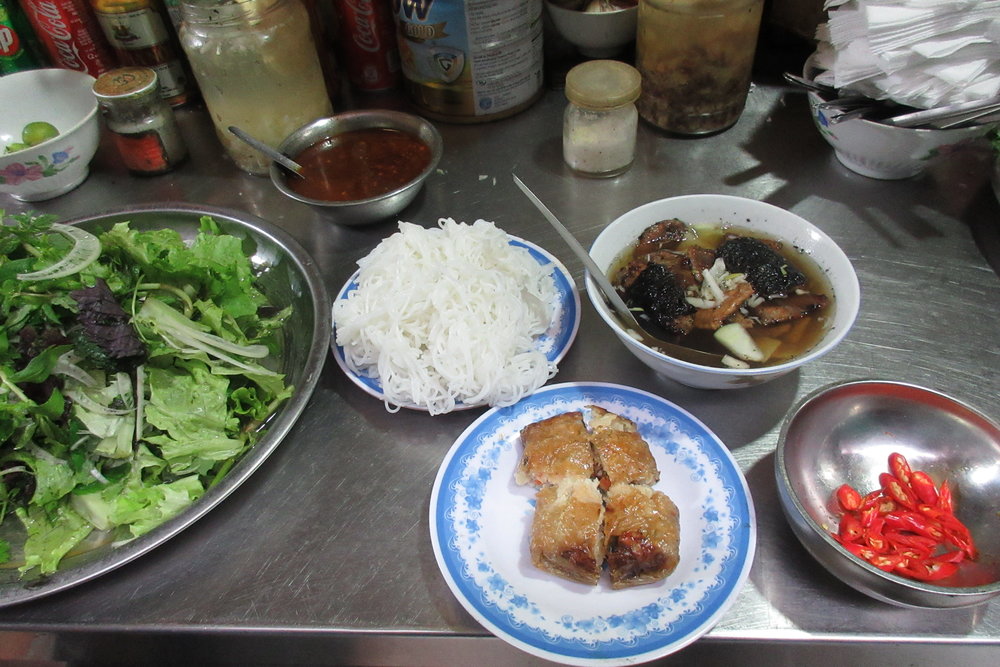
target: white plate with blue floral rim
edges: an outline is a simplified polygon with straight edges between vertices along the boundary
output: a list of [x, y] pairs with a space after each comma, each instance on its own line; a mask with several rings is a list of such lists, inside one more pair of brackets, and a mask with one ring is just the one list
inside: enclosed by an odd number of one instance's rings
[[[536, 244], [511, 235], [509, 244], [525, 248], [541, 266], [550, 266], [556, 290], [556, 306], [551, 323], [546, 331], [535, 339], [536, 346], [550, 362], [558, 364], [568, 352], [579, 329], [581, 314], [580, 296], [572, 276], [563, 264], [553, 255]], [[347, 364], [343, 347], [336, 343], [336, 320], [331, 339], [331, 349], [336, 362], [353, 383], [372, 396], [385, 401], [385, 396], [379, 377], [354, 372]], [[347, 299], [350, 293], [358, 288], [358, 271], [356, 271], [338, 293], [337, 300]], [[454, 410], [460, 410], [482, 407], [482, 403], [473, 404], [458, 402]], [[405, 402], [401, 407], [425, 412], [427, 407]]]
[[[430, 532], [434, 553], [445, 580], [464, 608], [490, 632], [528, 653], [557, 662], [582, 665], [618, 665], [645, 662], [680, 650], [710, 630], [734, 602], [748, 576], [756, 544], [756, 526], [752, 500], [744, 477], [727, 448], [705, 425], [681, 408], [653, 394], [624, 386], [600, 383], [565, 383], [547, 386], [512, 406], [489, 409], [461, 434], [445, 457], [435, 481], [430, 502]], [[654, 487], [668, 494], [680, 510], [680, 562], [676, 570], [662, 582], [613, 591], [606, 573], [597, 586], [575, 583], [538, 570], [530, 563], [529, 535], [534, 509], [535, 488], [517, 485], [512, 478], [521, 452], [519, 432], [525, 425], [563, 412], [585, 409], [592, 404], [634, 420], [650, 447], [662, 476]]]

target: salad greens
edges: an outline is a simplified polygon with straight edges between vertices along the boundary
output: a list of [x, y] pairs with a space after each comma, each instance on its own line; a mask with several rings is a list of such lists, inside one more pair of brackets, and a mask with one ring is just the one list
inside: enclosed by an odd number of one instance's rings
[[274, 310], [256, 286], [252, 267], [238, 238], [221, 233], [213, 218], [202, 217], [197, 238], [187, 244], [175, 230], [137, 231], [124, 221], [98, 236], [55, 222], [53, 216], [22, 214], [6, 217], [0, 209], [0, 353], [0, 535], [12, 535], [10, 522], [21, 522], [24, 545], [0, 540], [0, 563], [8, 559], [24, 573], [37, 567], [43, 575], [56, 571], [62, 558], [90, 538], [118, 542], [138, 537], [182, 511], [212, 487], [259, 438], [262, 425], [293, 392], [283, 375], [265, 365], [276, 352], [277, 336], [291, 309]]

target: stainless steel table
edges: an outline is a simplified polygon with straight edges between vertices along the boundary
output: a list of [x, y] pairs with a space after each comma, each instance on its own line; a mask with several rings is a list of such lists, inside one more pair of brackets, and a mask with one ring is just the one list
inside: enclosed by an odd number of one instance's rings
[[[748, 478], [759, 521], [759, 547], [749, 580], [734, 606], [705, 638], [660, 664], [696, 659], [703, 663], [840, 661], [920, 664], [994, 662], [1000, 657], [1000, 601], [967, 610], [927, 611], [897, 608], [871, 600], [826, 574], [795, 540], [777, 504], [772, 453], [782, 419], [801, 396], [828, 383], [872, 376], [914, 382], [953, 394], [994, 417], [1000, 412], [1000, 279], [1000, 208], [988, 184], [988, 151], [970, 150], [932, 163], [924, 175], [905, 181], [874, 181], [846, 170], [811, 125], [804, 96], [762, 75], [737, 126], [719, 135], [694, 139], [671, 138], [645, 125], [640, 128], [639, 155], [631, 171], [608, 181], [573, 176], [561, 161], [562, 94], [552, 89], [533, 107], [511, 118], [483, 125], [439, 125], [447, 147], [440, 168], [402, 218], [429, 226], [442, 216], [470, 222], [482, 217], [559, 255], [582, 287], [583, 268], [510, 181], [513, 170], [589, 245], [605, 223], [634, 206], [663, 196], [713, 192], [758, 198], [793, 211], [820, 226], [838, 242], [855, 264], [864, 293], [860, 316], [846, 340], [832, 354], [790, 375], [756, 389], [713, 392], [689, 389], [657, 376], [621, 348], [584, 298], [582, 328], [555, 381], [612, 381], [654, 392], [684, 407], [712, 428], [731, 449]], [[87, 662], [337, 663], [362, 665], [537, 664], [541, 662], [489, 636], [455, 601], [436, 567], [428, 534], [428, 502], [436, 470], [452, 442], [482, 410], [432, 417], [416, 412], [387, 413], [381, 402], [359, 391], [330, 359], [311, 402], [293, 432], [254, 476], [210, 514], [153, 552], [99, 579], [42, 600], [0, 610], [0, 659]], [[106, 138], [86, 183], [66, 196], [33, 206], [2, 199], [7, 212], [35, 209], [69, 217], [137, 203], [184, 201], [248, 211], [287, 229], [314, 255], [332, 292], [340, 287], [364, 255], [396, 228], [392, 222], [364, 228], [335, 227], [305, 206], [280, 197], [267, 180], [241, 174], [225, 160], [203, 110], [178, 112], [192, 159], [175, 173], [153, 178], [129, 177]]]

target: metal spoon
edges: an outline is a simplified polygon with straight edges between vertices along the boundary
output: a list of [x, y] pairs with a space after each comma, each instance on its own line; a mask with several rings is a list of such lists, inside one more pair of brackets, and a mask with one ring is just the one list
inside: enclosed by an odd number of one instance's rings
[[662, 340], [648, 333], [636, 319], [634, 315], [593, 259], [572, 234], [518, 177], [512, 174], [515, 183], [556, 230], [574, 253], [582, 262], [588, 273], [600, 289], [606, 300], [621, 320], [626, 329], [643, 344], [666, 354], [688, 362], [702, 365], [721, 366], [721, 356], [688, 348], [674, 343]]
[[970, 119], [965, 117], [980, 111], [989, 112], [1000, 110], [1000, 98], [992, 98], [990, 99], [957, 103], [931, 109], [917, 111], [884, 119], [880, 122], [884, 124], [900, 127], [920, 127], [929, 125], [933, 122], [939, 122], [962, 117], [964, 121]]
[[788, 72], [784, 72], [783, 77], [787, 82], [815, 92], [827, 94], [837, 94], [837, 89], [828, 85], [819, 83], [797, 75]]
[[252, 147], [268, 156], [274, 161], [301, 178], [304, 178], [302, 166], [283, 154], [248, 134], [236, 126], [229, 126], [228, 130], [237, 137]]

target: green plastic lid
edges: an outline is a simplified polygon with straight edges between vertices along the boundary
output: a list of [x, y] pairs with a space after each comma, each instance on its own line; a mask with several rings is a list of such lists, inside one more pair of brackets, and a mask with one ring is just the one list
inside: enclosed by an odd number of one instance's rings
[[569, 101], [579, 106], [595, 109], [609, 109], [634, 102], [640, 94], [641, 76], [637, 69], [623, 62], [612, 60], [592, 60], [573, 67], [566, 76], [565, 85], [565, 93]]

